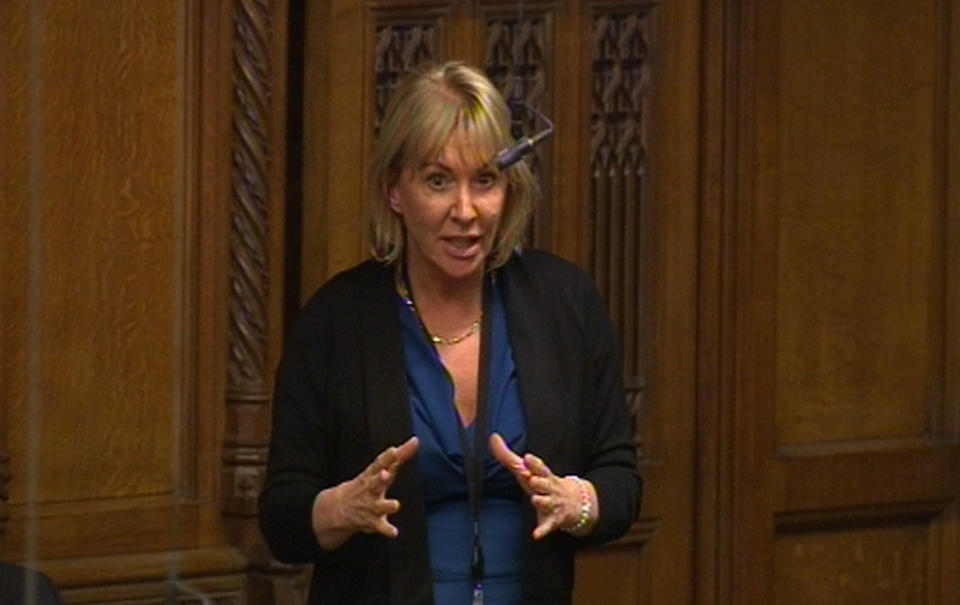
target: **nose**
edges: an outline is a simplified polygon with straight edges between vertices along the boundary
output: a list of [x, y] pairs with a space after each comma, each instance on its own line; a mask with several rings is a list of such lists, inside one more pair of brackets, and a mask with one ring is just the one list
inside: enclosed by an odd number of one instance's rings
[[471, 190], [468, 184], [457, 187], [455, 197], [451, 210], [451, 214], [454, 219], [463, 222], [468, 222], [476, 219], [478, 215]]

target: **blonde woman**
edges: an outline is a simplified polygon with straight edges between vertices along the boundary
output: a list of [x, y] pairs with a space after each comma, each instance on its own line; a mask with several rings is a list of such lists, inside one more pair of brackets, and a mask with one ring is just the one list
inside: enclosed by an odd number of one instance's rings
[[260, 526], [277, 559], [315, 565], [309, 602], [329, 604], [471, 604], [570, 603], [574, 550], [617, 538], [629, 528], [638, 511], [642, 483], [635, 470], [635, 452], [625, 404], [616, 336], [589, 276], [571, 264], [546, 253], [520, 247], [539, 189], [527, 165], [522, 161], [500, 170], [493, 158], [516, 142], [509, 135], [510, 115], [502, 96], [477, 69], [457, 62], [424, 67], [407, 78], [394, 94], [382, 125], [371, 176], [370, 243], [375, 258], [332, 278], [306, 305], [295, 324], [277, 374], [272, 439], [265, 487], [260, 499]]

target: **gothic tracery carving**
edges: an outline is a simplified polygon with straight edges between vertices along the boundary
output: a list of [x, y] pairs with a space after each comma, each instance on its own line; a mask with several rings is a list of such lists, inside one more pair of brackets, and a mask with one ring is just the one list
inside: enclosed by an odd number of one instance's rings
[[437, 41], [438, 23], [434, 20], [423, 22], [381, 23], [376, 26], [375, 33], [376, 46], [374, 52], [374, 133], [378, 132], [390, 98], [398, 82], [404, 74], [419, 64], [437, 58]]
[[642, 396], [644, 385], [644, 371], [640, 339], [643, 296], [641, 290], [642, 261], [643, 257], [641, 213], [647, 164], [646, 120], [650, 73], [649, 55], [652, 35], [654, 6], [650, 5], [630, 11], [596, 13], [593, 23], [593, 73], [590, 158], [591, 174], [591, 204], [593, 220], [592, 267], [599, 286], [606, 296], [612, 316], [622, 335], [627, 393], [639, 442], [643, 434]]
[[[486, 36], [483, 69], [507, 100], [518, 99], [530, 106], [543, 110], [546, 99], [547, 84], [545, 47], [546, 25], [542, 13], [525, 16], [499, 16], [489, 18], [486, 24]], [[540, 147], [531, 155], [530, 164], [533, 171], [543, 180], [543, 151]], [[523, 133], [531, 133], [543, 127], [529, 111], [522, 115]]]

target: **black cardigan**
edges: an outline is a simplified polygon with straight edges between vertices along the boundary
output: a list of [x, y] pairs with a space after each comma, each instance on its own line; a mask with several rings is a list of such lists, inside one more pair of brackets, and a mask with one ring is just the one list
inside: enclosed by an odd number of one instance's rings
[[[415, 462], [404, 465], [388, 493], [403, 505], [390, 521], [400, 530], [397, 539], [358, 533], [334, 551], [324, 551], [317, 543], [311, 527], [311, 509], [317, 492], [358, 475], [382, 449], [402, 443], [412, 435], [401, 331], [398, 317], [393, 268], [370, 260], [333, 278], [314, 295], [296, 319], [277, 373], [273, 411], [272, 435], [265, 485], [259, 501], [260, 527], [275, 557], [289, 563], [315, 563], [309, 603], [423, 605], [433, 603], [426, 533], [425, 506]], [[626, 533], [637, 514], [642, 487], [623, 390], [621, 364], [616, 335], [590, 277], [574, 265], [544, 252], [529, 250], [515, 256], [495, 274], [503, 292], [521, 396], [526, 411], [529, 451], [544, 459], [556, 475], [576, 474], [591, 480], [598, 494], [600, 516], [594, 532], [582, 541], [558, 531], [537, 542], [527, 537], [524, 554], [524, 603], [559, 604], [571, 601], [574, 548], [608, 541]], [[530, 532], [536, 522], [532, 505], [527, 511]]]

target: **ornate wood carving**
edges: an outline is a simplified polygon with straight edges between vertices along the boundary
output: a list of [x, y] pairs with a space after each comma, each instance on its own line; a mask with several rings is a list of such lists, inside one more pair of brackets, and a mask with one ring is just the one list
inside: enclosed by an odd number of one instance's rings
[[232, 153], [231, 206], [229, 347], [225, 441], [223, 456], [223, 513], [238, 522], [227, 525], [233, 541], [250, 559], [251, 569], [258, 570], [256, 582], [249, 582], [248, 589], [258, 588], [261, 603], [294, 603], [296, 594], [283, 588], [299, 581], [300, 567], [283, 565], [270, 559], [256, 526], [257, 498], [262, 487], [269, 441], [269, 417], [271, 393], [271, 352], [276, 345], [270, 301], [280, 279], [270, 272], [277, 270], [269, 255], [276, 237], [270, 227], [283, 219], [270, 214], [283, 190], [271, 163], [284, 159], [283, 150], [273, 148], [282, 138], [283, 121], [280, 117], [284, 93], [280, 88], [286, 68], [274, 37], [286, 35], [285, 26], [288, 3], [282, 0], [236, 0], [234, 4]]
[[[501, 9], [488, 12], [484, 18], [485, 34], [483, 69], [508, 101], [520, 101], [548, 115], [552, 113], [550, 105], [552, 101], [548, 86], [551, 15], [549, 11], [541, 9], [532, 11]], [[549, 156], [542, 145], [528, 157], [529, 164], [542, 186], [543, 199], [550, 200], [552, 175]], [[520, 119], [513, 127], [519, 127], [520, 132], [513, 132], [516, 137], [533, 133], [543, 129], [545, 125], [528, 109], [513, 117]], [[543, 206], [540, 211], [538, 224], [531, 225], [531, 232], [535, 245], [548, 247], [547, 230], [537, 227], [549, 225], [549, 219]]]
[[236, 0], [234, 16], [235, 35], [234, 52], [231, 234], [230, 247], [229, 355], [227, 389], [227, 426], [224, 455], [224, 513], [251, 516], [256, 514], [256, 497], [261, 484], [266, 455], [266, 426], [237, 420], [257, 415], [250, 406], [266, 408], [270, 398], [267, 331], [268, 320], [267, 299], [270, 282], [268, 270], [268, 169], [271, 156], [268, 115], [271, 91], [271, 65], [269, 59], [269, 45], [272, 34], [269, 0]]
[[[485, 24], [486, 35], [483, 68], [507, 100], [518, 99], [531, 106], [544, 111], [549, 100], [547, 92], [547, 58], [546, 54], [547, 18], [543, 10], [536, 13], [489, 14]], [[542, 168], [545, 161], [543, 149], [539, 147], [529, 161], [535, 173], [542, 178], [549, 176], [543, 174]], [[543, 128], [534, 115], [527, 112], [522, 115], [522, 128], [526, 134]]]
[[643, 295], [642, 290], [643, 260], [642, 221], [647, 162], [647, 109], [650, 74], [649, 54], [652, 42], [654, 5], [647, 5], [628, 11], [595, 12], [593, 22], [593, 73], [590, 156], [591, 182], [590, 200], [594, 234], [591, 253], [591, 264], [598, 285], [608, 301], [612, 317], [621, 331], [628, 395], [639, 447], [644, 433], [641, 401], [645, 381], [642, 342]]
[[374, 134], [378, 133], [380, 125], [388, 103], [397, 84], [404, 74], [421, 63], [437, 58], [438, 41], [440, 25], [439, 18], [433, 18], [423, 21], [397, 21], [379, 20], [375, 26], [374, 73]]

